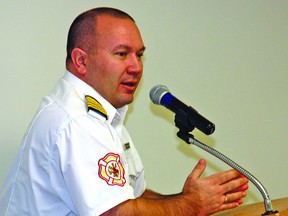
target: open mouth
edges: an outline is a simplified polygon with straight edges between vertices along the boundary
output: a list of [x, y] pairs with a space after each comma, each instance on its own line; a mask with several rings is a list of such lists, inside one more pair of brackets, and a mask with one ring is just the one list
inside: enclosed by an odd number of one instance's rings
[[129, 93], [134, 93], [137, 87], [137, 82], [130, 81], [132, 82], [122, 82], [122, 86], [123, 86], [126, 92], [127, 93], [131, 94]]
[[124, 85], [126, 85], [130, 87], [136, 86], [135, 85], [135, 83], [129, 83], [131, 82], [127, 83], [124, 83]]
[[137, 83], [138, 82], [123, 82], [122, 84], [129, 87], [135, 87]]

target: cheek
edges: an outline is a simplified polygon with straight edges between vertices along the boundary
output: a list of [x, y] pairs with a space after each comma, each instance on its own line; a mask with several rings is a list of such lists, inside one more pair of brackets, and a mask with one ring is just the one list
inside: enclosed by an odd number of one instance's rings
[[115, 60], [109, 57], [104, 58], [102, 55], [102, 58], [93, 61], [93, 64], [90, 65], [89, 70], [93, 77], [93, 80], [94, 84], [98, 86], [98, 88], [108, 89], [112, 90], [113, 89], [117, 89], [119, 84], [121, 81], [122, 76], [124, 76], [125, 67], [125, 63], [124, 65], [123, 62], [119, 63], [119, 61], [115, 61]]
[[109, 73], [109, 68], [105, 65], [108, 65], [104, 63], [106, 62], [100, 61], [96, 61], [96, 63], [90, 65], [89, 70], [90, 76], [94, 81], [95, 82], [100, 82], [105, 80], [109, 76], [108, 71]]

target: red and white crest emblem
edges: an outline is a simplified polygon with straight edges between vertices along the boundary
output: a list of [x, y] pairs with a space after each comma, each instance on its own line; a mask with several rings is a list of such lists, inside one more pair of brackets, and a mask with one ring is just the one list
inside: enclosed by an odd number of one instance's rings
[[106, 157], [101, 158], [98, 162], [99, 169], [98, 172], [99, 177], [107, 182], [107, 184], [112, 186], [116, 185], [121, 186], [121, 187], [125, 185], [126, 181], [124, 176], [125, 172], [125, 171], [120, 160], [120, 156], [117, 154], [113, 153], [109, 153], [104, 156]]

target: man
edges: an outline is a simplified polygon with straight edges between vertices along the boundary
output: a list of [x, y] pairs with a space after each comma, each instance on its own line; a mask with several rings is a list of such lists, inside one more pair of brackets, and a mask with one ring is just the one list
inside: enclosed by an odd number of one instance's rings
[[134, 94], [142, 75], [143, 67], [141, 59], [145, 49], [140, 33], [134, 21], [127, 13], [111, 8], [96, 8], [79, 15], [71, 25], [68, 35], [66, 66], [67, 70], [63, 78], [59, 80], [55, 88], [49, 96], [45, 97], [23, 140], [22, 146], [1, 194], [0, 215], [81, 215], [85, 216], [92, 215], [209, 215], [225, 209], [235, 208], [241, 203], [247, 189], [248, 180], [233, 170], [222, 172], [203, 179], [199, 179], [206, 166], [205, 160], [200, 160], [185, 182], [182, 192], [174, 195], [161, 195], [145, 188], [144, 171], [141, 160], [123, 123], [128, 104], [132, 103]]

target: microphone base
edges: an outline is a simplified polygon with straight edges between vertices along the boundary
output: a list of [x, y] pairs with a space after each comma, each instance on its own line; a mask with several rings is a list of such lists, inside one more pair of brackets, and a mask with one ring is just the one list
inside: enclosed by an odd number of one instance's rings
[[277, 211], [268, 211], [262, 214], [262, 216], [269, 216], [267, 215], [272, 216], [280, 216], [279, 211], [275, 210]]

